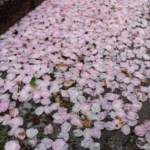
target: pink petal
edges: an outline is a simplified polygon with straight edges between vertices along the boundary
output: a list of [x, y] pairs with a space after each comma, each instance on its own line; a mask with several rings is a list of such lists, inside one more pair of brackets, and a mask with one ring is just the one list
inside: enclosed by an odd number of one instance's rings
[[93, 139], [89, 138], [89, 139], [84, 138], [81, 142], [81, 146], [85, 148], [90, 148], [90, 147], [93, 143]]
[[69, 144], [65, 143], [65, 141], [61, 139], [57, 139], [57, 140], [53, 142], [52, 147], [54, 150], [68, 150], [68, 145]]
[[0, 102], [0, 113], [5, 112], [8, 108], [10, 102], [9, 98], [8, 100], [4, 100]]
[[79, 137], [83, 136], [83, 134], [82, 130], [78, 129], [74, 129], [76, 130], [73, 130], [73, 132], [75, 136], [75, 137]]
[[15, 137], [20, 138], [18, 139], [23, 140], [25, 138], [26, 134], [24, 134], [25, 130], [23, 128], [20, 128], [16, 129], [15, 133]]
[[139, 136], [144, 136], [147, 130], [146, 127], [145, 129], [143, 125], [139, 125], [141, 126], [136, 126], [134, 130], [135, 134]]
[[110, 131], [117, 129], [116, 128], [115, 123], [113, 122], [108, 121], [108, 122], [105, 123], [105, 128]]
[[16, 108], [14, 108], [10, 110], [9, 111], [10, 116], [15, 117], [19, 114], [19, 110]]
[[16, 105], [16, 102], [10, 102], [9, 105], [9, 109], [13, 109]]
[[44, 107], [43, 111], [47, 114], [50, 114], [51, 110], [50, 111], [50, 106], [44, 106]]
[[139, 122], [136, 120], [128, 120], [128, 125], [130, 126], [134, 126]]
[[103, 130], [105, 127], [105, 123], [101, 121], [95, 121], [94, 123], [94, 127], [98, 130]]
[[33, 139], [29, 139], [29, 144], [33, 147], [37, 145], [37, 139], [35, 138], [31, 138]]
[[40, 92], [38, 91], [36, 92], [34, 92], [33, 99], [35, 100], [40, 98], [41, 96]]
[[8, 123], [8, 125], [13, 127], [13, 126], [17, 127], [21, 125], [23, 125], [23, 119], [21, 117], [17, 117], [15, 118], [14, 118], [8, 121], [7, 125]]
[[38, 130], [33, 128], [28, 129], [26, 130], [26, 134], [28, 138], [32, 138], [36, 136], [38, 134]]
[[49, 98], [45, 98], [47, 99], [41, 99], [41, 104], [44, 105], [49, 105], [51, 102]]
[[2, 125], [3, 123], [3, 125], [7, 125], [10, 120], [11, 120], [11, 116], [6, 114], [2, 119], [3, 121]]
[[47, 149], [49, 149], [52, 145], [53, 141], [52, 140], [48, 138], [46, 138], [42, 139], [42, 142], [40, 143], [44, 144]]
[[35, 111], [35, 114], [39, 116], [40, 115], [43, 113], [44, 109], [41, 105], [40, 107], [37, 107]]
[[53, 132], [53, 128], [51, 124], [47, 125], [44, 129], [44, 134], [48, 135], [46, 134], [52, 134]]
[[84, 138], [86, 139], [90, 139], [92, 135], [91, 129], [90, 128], [86, 128], [83, 133]]
[[69, 135], [66, 131], [66, 133], [60, 132], [57, 137], [59, 138], [63, 138], [65, 140], [63, 141], [68, 141], [69, 139]]
[[7, 141], [5, 145], [5, 150], [20, 150], [21, 147], [20, 146], [18, 141]]
[[95, 113], [99, 113], [100, 111], [100, 107], [98, 103], [93, 103], [91, 107], [92, 112]]
[[108, 111], [112, 110], [112, 104], [109, 102], [104, 102], [102, 105], [102, 107], [103, 109]]
[[100, 143], [94, 142], [96, 143], [92, 143], [92, 145], [90, 145], [90, 150], [100, 150]]
[[122, 126], [121, 130], [125, 135], [129, 135], [130, 133], [130, 127], [127, 125], [123, 125], [125, 126]]
[[70, 128], [71, 128], [71, 124], [67, 122], [64, 122], [61, 126], [61, 131], [64, 133], [69, 132]]
[[117, 75], [117, 81], [118, 81], [122, 82], [125, 76], [124, 73], [120, 73], [118, 74]]
[[144, 76], [139, 72], [134, 72], [134, 76], [139, 78], [140, 79], [144, 79]]
[[81, 122], [80, 118], [76, 117], [73, 117], [71, 120], [71, 124], [72, 124], [78, 127], [82, 127], [83, 126]]
[[134, 120], [138, 119], [138, 114], [135, 112], [130, 112], [132, 111], [128, 112], [126, 116], [128, 118], [126, 119]]
[[96, 130], [98, 129], [94, 127], [94, 128], [91, 129], [91, 134], [93, 138], [95, 138], [100, 139], [101, 135], [101, 130]]
[[77, 113], [78, 112], [80, 111], [80, 103], [78, 102], [74, 104], [72, 108], [72, 111]]
[[38, 144], [36, 148], [33, 150], [47, 150], [46, 146], [44, 145], [46, 144], [41, 143], [39, 144]]
[[113, 109], [116, 110], [117, 110], [123, 107], [123, 102], [120, 100], [114, 100], [112, 104]]
[[119, 98], [119, 95], [118, 94], [110, 93], [106, 93], [105, 96], [106, 99], [109, 100], [115, 100]]
[[42, 77], [45, 81], [49, 81], [50, 80], [50, 76], [48, 75], [43, 75]]
[[41, 90], [40, 93], [43, 98], [49, 98], [50, 94], [50, 91], [46, 90]]

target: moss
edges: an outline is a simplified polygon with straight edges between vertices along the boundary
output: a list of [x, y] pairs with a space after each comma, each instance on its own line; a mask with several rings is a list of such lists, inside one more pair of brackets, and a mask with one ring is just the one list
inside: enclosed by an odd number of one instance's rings
[[7, 75], [7, 72], [3, 72], [1, 76], [2, 79], [6, 79]]
[[83, 95], [87, 100], [90, 95], [86, 93], [83, 93]]
[[13, 138], [8, 135], [7, 134], [6, 129], [5, 131], [5, 126], [3, 126], [0, 122], [0, 150], [4, 150], [5, 143]]
[[43, 133], [45, 132], [40, 131], [37, 136], [38, 139], [48, 138], [48, 136]]
[[68, 101], [63, 101], [60, 106], [67, 108], [67, 111], [70, 112], [71, 111], [74, 104], [72, 102]]

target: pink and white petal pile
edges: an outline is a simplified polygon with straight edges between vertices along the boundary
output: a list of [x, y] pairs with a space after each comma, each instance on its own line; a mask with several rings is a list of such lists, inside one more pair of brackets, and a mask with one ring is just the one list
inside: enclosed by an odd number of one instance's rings
[[[56, 150], [67, 150], [69, 146], [65, 143], [69, 138], [69, 132], [72, 125], [78, 127], [73, 132], [76, 137], [84, 137], [81, 146], [95, 150], [100, 150], [100, 144], [94, 143], [93, 138], [101, 138], [101, 132], [103, 129], [112, 130], [120, 129], [126, 135], [130, 134], [130, 126], [136, 126], [139, 118], [138, 113], [142, 106], [142, 102], [145, 102], [150, 96], [150, 87], [147, 80], [150, 75], [150, 58], [149, 54], [150, 44], [150, 33], [148, 0], [87, 0], [82, 1], [80, 0], [45, 0], [42, 4], [7, 31], [6, 33], [0, 36], [0, 111], [3, 115], [0, 116], [0, 121], [4, 125], [9, 125], [11, 129], [8, 134], [20, 139], [29, 138], [29, 144], [37, 149], [46, 149], [50, 147]], [[61, 124], [61, 131], [56, 140], [49, 142], [52, 144], [46, 144], [51, 139], [46, 139], [39, 144], [36, 138], [38, 130], [33, 127], [29, 129], [23, 129], [18, 126], [23, 125], [23, 119], [19, 115], [19, 111], [16, 107], [17, 101], [22, 102], [29, 102], [32, 100], [40, 105], [35, 110], [35, 115], [42, 117], [43, 112], [47, 115], [51, 114], [54, 120], [53, 123]], [[144, 127], [137, 126], [134, 131], [140, 136], [144, 136], [146, 132]], [[70, 110], [62, 104], [61, 98], [67, 98], [72, 105]], [[53, 134], [53, 128], [50, 123], [44, 129], [44, 134]], [[57, 95], [58, 92], [61, 97], [57, 102], [52, 101], [52, 96]], [[19, 147], [17, 141], [11, 141], [11, 144]], [[90, 122], [90, 128], [86, 128], [88, 122]], [[104, 121], [108, 116], [111, 121]], [[83, 115], [85, 119], [84, 121], [79, 114]], [[5, 148], [9, 150], [7, 142]], [[149, 134], [145, 136], [149, 140]], [[81, 126], [86, 129], [80, 130]]]
[[143, 123], [143, 124], [136, 126], [134, 131], [137, 136], [139, 136], [139, 137], [136, 142], [137, 146], [142, 149], [147, 150], [149, 150], [150, 148], [150, 120], [148, 120]]

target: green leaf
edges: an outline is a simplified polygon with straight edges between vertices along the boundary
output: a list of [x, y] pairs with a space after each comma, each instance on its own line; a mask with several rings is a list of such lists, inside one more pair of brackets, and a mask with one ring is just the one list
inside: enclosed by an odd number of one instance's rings
[[49, 137], [43, 133], [45, 132], [43, 132], [42, 131], [38, 133], [37, 138], [41, 139]]
[[69, 103], [67, 106], [68, 109], [71, 110], [73, 105], [73, 103]]
[[65, 18], [64, 18], [60, 21], [64, 22], [65, 20]]
[[1, 76], [2, 79], [6, 79], [7, 75], [7, 72], [3, 72]]
[[70, 102], [66, 102], [65, 104], [67, 109], [68, 109], [69, 113], [71, 111], [74, 104]]
[[87, 100], [89, 96], [87, 93], [84, 93], [83, 95]]
[[35, 83], [36, 79], [35, 76], [33, 76], [30, 82], [30, 86], [33, 87], [37, 86], [36, 85]]
[[1, 131], [5, 128], [4, 125], [3, 126], [0, 122], [0, 131]]

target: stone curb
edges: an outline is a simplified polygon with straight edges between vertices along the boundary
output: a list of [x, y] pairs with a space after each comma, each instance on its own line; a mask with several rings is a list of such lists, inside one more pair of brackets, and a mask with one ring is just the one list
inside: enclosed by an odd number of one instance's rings
[[28, 13], [35, 8], [45, 0], [0, 0], [0, 35], [4, 33], [6, 31], [13, 25], [26, 15]]

